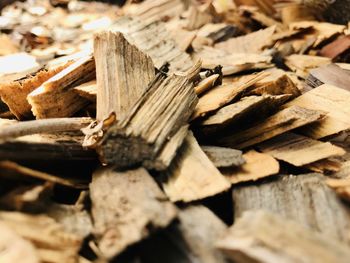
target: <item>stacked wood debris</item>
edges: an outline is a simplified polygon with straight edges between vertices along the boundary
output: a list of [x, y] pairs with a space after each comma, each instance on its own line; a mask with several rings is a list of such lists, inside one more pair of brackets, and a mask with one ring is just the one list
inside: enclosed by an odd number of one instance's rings
[[116, 1], [120, 4], [59, 0], [30, 0], [18, 2], [1, 1], [0, 34], [0, 263], [185, 262], [326, 262], [348, 262], [350, 257], [350, 36], [350, 1], [235, 0], [191, 1], [169, 0]]

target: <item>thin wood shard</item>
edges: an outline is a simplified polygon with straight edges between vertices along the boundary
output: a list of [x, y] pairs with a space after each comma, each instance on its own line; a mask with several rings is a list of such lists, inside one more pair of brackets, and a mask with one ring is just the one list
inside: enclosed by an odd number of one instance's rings
[[142, 168], [120, 172], [115, 171], [111, 168], [104, 168], [98, 170], [94, 173], [92, 182], [90, 186], [90, 193], [92, 204], [92, 214], [94, 222], [94, 233], [98, 241], [98, 247], [104, 257], [108, 258], [112, 258], [120, 253], [127, 247], [135, 243], [148, 236], [153, 229], [164, 228], [176, 217], [176, 207], [168, 201], [156, 183], [146, 170]]
[[221, 145], [233, 147], [238, 149], [242, 149], [251, 146], [269, 139], [274, 137], [278, 135], [291, 130], [320, 120], [323, 118], [323, 114], [319, 111], [302, 108], [298, 106], [292, 106], [290, 107], [278, 112], [270, 117], [258, 123], [247, 129], [225, 137], [218, 139], [218, 141]]
[[191, 115], [198, 100], [193, 87], [193, 78], [197, 76], [200, 64], [198, 64], [186, 73], [174, 74], [168, 76], [162, 72], [158, 73], [154, 80], [150, 83], [147, 89], [140, 99], [134, 105], [124, 119], [117, 123], [108, 130], [105, 136], [98, 146], [98, 151], [100, 155], [106, 163], [112, 163], [122, 167], [139, 164], [147, 160], [153, 160], [162, 149], [170, 138], [186, 123]]
[[80, 96], [85, 98], [93, 102], [96, 102], [97, 92], [97, 87], [96, 80], [92, 80], [92, 81], [87, 82], [80, 85], [74, 88], [74, 92], [75, 90]]
[[226, 236], [218, 242], [218, 247], [221, 249], [236, 262], [245, 262], [249, 261], [260, 262], [318, 262], [328, 263], [337, 262], [345, 263], [350, 256], [349, 248], [340, 242], [335, 242], [334, 240], [330, 240], [328, 236], [315, 233], [290, 220], [284, 218], [278, 215], [271, 214], [265, 211], [258, 211], [254, 212], [246, 212], [230, 229]]
[[272, 157], [266, 154], [261, 153], [251, 150], [242, 156], [246, 162], [238, 168], [234, 169], [222, 169], [222, 172], [229, 181], [233, 184], [250, 181], [255, 181], [259, 179], [274, 175], [278, 173], [280, 168], [279, 163]]
[[303, 129], [304, 134], [315, 139], [321, 138], [341, 132], [350, 128], [350, 92], [330, 85], [324, 84], [304, 94], [284, 105], [283, 107], [298, 106], [303, 107], [307, 109], [323, 111], [327, 114], [324, 119]]
[[209, 158], [217, 168], [228, 167], [237, 167], [242, 165], [246, 162], [242, 155], [241, 151], [229, 148], [213, 146], [201, 146], [202, 149]]
[[267, 141], [263, 143], [258, 146], [260, 150], [266, 153], [271, 155], [277, 159], [287, 162], [296, 166], [301, 166], [315, 162], [324, 159], [335, 156], [339, 156], [347, 153], [343, 149], [332, 144], [328, 142], [323, 142], [319, 141], [300, 135], [292, 133], [284, 133]]
[[31, 105], [27, 102], [27, 95], [37, 88], [43, 83], [67, 67], [70, 63], [64, 65], [50, 70], [41, 70], [32, 76], [25, 77], [24, 79], [16, 80], [11, 82], [5, 83], [0, 83], [0, 94], [2, 101], [6, 103], [12, 113], [20, 120], [25, 119], [32, 116], [31, 109]]
[[248, 185], [237, 187], [233, 189], [233, 194], [235, 217], [237, 220], [246, 211], [263, 209], [279, 215], [286, 219], [291, 219], [306, 227], [318, 232], [325, 234], [331, 237], [332, 242], [337, 240], [349, 242], [349, 237], [348, 232], [350, 228], [349, 217], [347, 210], [343, 203], [339, 200], [333, 191], [325, 184], [323, 175], [317, 174], [305, 174], [294, 176], [281, 176], [271, 181], [254, 185]]
[[218, 194], [226, 190], [230, 187], [230, 184], [214, 165], [202, 150], [193, 135], [194, 134], [189, 133], [178, 154], [167, 171], [165, 173], [165, 181], [163, 184], [164, 191], [172, 202], [181, 201], [188, 202], [201, 199]]
[[76, 94], [72, 88], [95, 78], [95, 64], [94, 60], [91, 56], [87, 56], [80, 59], [73, 63], [63, 70], [46, 81], [39, 87], [30, 93], [27, 97], [28, 101], [32, 108], [32, 112], [37, 119], [60, 117], [69, 117], [88, 104], [88, 101]]
[[108, 117], [111, 112], [115, 112], [118, 120], [122, 120], [127, 114], [136, 101], [140, 98], [150, 82], [155, 77], [155, 71], [153, 63], [150, 57], [145, 54], [132, 45], [127, 41], [122, 33], [118, 32], [105, 31], [96, 34], [94, 40], [94, 55], [96, 63], [97, 91], [97, 120], [101, 121]]

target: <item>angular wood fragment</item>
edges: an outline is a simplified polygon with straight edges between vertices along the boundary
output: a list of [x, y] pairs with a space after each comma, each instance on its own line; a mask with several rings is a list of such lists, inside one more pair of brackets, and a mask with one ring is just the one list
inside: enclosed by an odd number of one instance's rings
[[238, 123], [242, 120], [251, 118], [252, 115], [256, 114], [260, 115], [267, 111], [270, 111], [276, 109], [288, 99], [291, 97], [289, 95], [285, 95], [275, 96], [265, 95], [263, 96], [252, 96], [244, 97], [238, 101], [234, 103], [228, 105], [224, 107], [219, 110], [214, 114], [203, 120], [199, 125], [203, 132], [207, 134], [221, 130], [226, 127], [230, 125], [234, 125]]
[[163, 184], [164, 191], [172, 202], [181, 201], [188, 202], [201, 199], [218, 194], [228, 189], [230, 185], [226, 178], [221, 174], [202, 150], [193, 135], [194, 134], [189, 133], [180, 149], [178, 154], [169, 168], [165, 173], [165, 181]]
[[172, 37], [176, 42], [180, 50], [184, 51], [184, 52], [190, 47], [193, 40], [195, 39], [196, 35], [196, 31], [190, 31], [179, 28], [177, 28], [170, 32]]
[[241, 151], [229, 148], [213, 146], [201, 146], [201, 147], [204, 152], [209, 158], [217, 168], [230, 167], [237, 167], [242, 165], [246, 163], [245, 159], [243, 158], [242, 153]]
[[276, 26], [272, 26], [265, 29], [261, 30], [242, 36], [234, 38], [231, 38], [215, 45], [216, 48], [221, 49], [227, 51], [231, 53], [261, 53], [262, 49], [272, 44], [272, 36], [276, 30]]
[[331, 60], [328, 58], [318, 56], [304, 55], [300, 55], [295, 54], [288, 56], [285, 60], [285, 64], [292, 70], [300, 77], [306, 79], [310, 71], [311, 70], [318, 67], [323, 65], [330, 64]]
[[5, 83], [0, 83], [0, 95], [3, 102], [5, 102], [11, 111], [17, 118], [21, 120], [32, 116], [31, 111], [31, 105], [27, 102], [27, 95], [37, 88], [43, 83], [61, 71], [69, 65], [68, 63], [64, 65], [51, 70], [41, 70], [36, 73], [32, 76], [25, 77], [24, 79], [16, 80], [11, 82]]
[[219, 241], [218, 246], [221, 249], [236, 262], [242, 263], [251, 261], [258, 262], [320, 262], [327, 263], [338, 262], [345, 263], [350, 256], [349, 248], [342, 243], [330, 240], [329, 236], [313, 232], [289, 219], [261, 210], [254, 212], [247, 212], [230, 228], [228, 233], [223, 239]]
[[321, 138], [341, 132], [350, 128], [350, 92], [330, 85], [324, 84], [287, 103], [282, 107], [298, 106], [313, 110], [325, 111], [326, 115], [325, 118], [319, 122], [307, 127], [303, 131], [304, 134], [315, 139]]
[[267, 177], [279, 173], [279, 163], [272, 157], [266, 154], [261, 153], [251, 150], [242, 156], [246, 162], [243, 165], [236, 169], [226, 169], [221, 171], [231, 183], [234, 184], [250, 181], [255, 181], [259, 179]]
[[95, 62], [91, 55], [80, 59], [70, 65], [59, 73], [43, 83], [42, 85], [30, 93], [27, 98], [30, 105], [31, 105], [33, 113], [37, 119], [60, 117], [69, 117], [88, 104], [88, 101], [77, 94], [71, 89], [81, 84], [95, 78]]
[[237, 81], [232, 84], [222, 85], [216, 87], [210, 90], [200, 98], [198, 103], [193, 114], [192, 119], [205, 116], [205, 115], [218, 109], [239, 97], [245, 92], [250, 91], [253, 85], [259, 80], [266, 76], [265, 73], [260, 73], [255, 75], [247, 77]]
[[194, 30], [198, 29], [206, 24], [211, 23], [215, 19], [215, 15], [217, 15], [214, 8], [211, 3], [209, 4], [205, 4], [201, 6], [197, 7], [193, 5], [189, 8], [188, 12], [188, 16], [184, 25], [184, 28], [190, 30]]
[[104, 162], [116, 164], [120, 167], [126, 167], [141, 163], [147, 160], [154, 160], [171, 136], [177, 132], [179, 128], [185, 125], [191, 115], [198, 100], [193, 87], [193, 78], [198, 75], [200, 64], [198, 64], [186, 73], [173, 74], [168, 76], [160, 71], [155, 78], [149, 85], [146, 91], [138, 101], [133, 106], [124, 119], [112, 126], [107, 132], [97, 149]]
[[243, 185], [233, 189], [234, 211], [234, 216], [237, 220], [246, 211], [263, 209], [294, 221], [310, 229], [330, 236], [332, 241], [338, 240], [348, 242], [350, 241], [348, 234], [350, 227], [349, 215], [347, 209], [330, 188], [325, 184], [323, 175], [317, 174], [303, 174], [295, 176], [280, 176], [271, 181], [263, 183], [251, 185]]
[[176, 215], [176, 207], [168, 201], [156, 183], [146, 170], [142, 168], [120, 172], [114, 171], [113, 168], [103, 168], [98, 170], [94, 173], [92, 182], [90, 186], [90, 195], [92, 203], [92, 214], [94, 222], [94, 234], [98, 241], [98, 247], [103, 256], [107, 258], [112, 258], [120, 253], [127, 247], [137, 242], [146, 237], [155, 229], [164, 228], [173, 220]]
[[318, 141], [304, 136], [293, 133], [285, 133], [264, 142], [258, 146], [260, 150], [266, 153], [271, 155], [275, 158], [287, 162], [296, 166], [301, 166], [315, 162], [324, 159], [335, 156], [343, 155], [347, 152], [341, 148], [331, 144], [332, 143]]
[[101, 121], [108, 117], [112, 111], [115, 113], [118, 120], [122, 120], [134, 104], [142, 95], [149, 83], [155, 77], [155, 72], [153, 63], [150, 57], [146, 55], [128, 42], [121, 32], [103, 31], [95, 35], [94, 40], [94, 55], [96, 62], [97, 92], [97, 120]]
[[320, 52], [321, 55], [329, 58], [333, 60], [335, 60], [338, 58], [339, 58], [348, 51], [350, 50], [350, 35], [346, 35], [348, 36], [341, 36], [336, 39], [336, 40], [325, 46], [324, 46]]
[[331, 178], [326, 180], [327, 185], [334, 190], [337, 194], [339, 196], [346, 201], [350, 201], [350, 177], [345, 177], [347, 178], [335, 179], [331, 179]]
[[317, 173], [325, 173], [323, 174], [329, 173], [333, 173], [341, 171], [342, 163], [336, 160], [333, 160], [333, 158], [330, 159], [325, 159], [321, 160], [308, 164], [304, 165], [303, 167]]
[[218, 141], [221, 145], [227, 146], [239, 149], [242, 149], [251, 146], [269, 139], [274, 137], [278, 135], [296, 128], [318, 121], [322, 119], [324, 115], [319, 111], [302, 108], [298, 106], [292, 106], [290, 107], [278, 112], [270, 117], [259, 123], [258, 123], [247, 129], [222, 138], [219, 138]]
[[97, 87], [96, 80], [92, 80], [92, 81], [87, 82], [80, 85], [74, 88], [74, 92], [75, 91], [81, 96], [93, 102], [96, 102], [97, 92]]
[[199, 95], [205, 92], [213, 87], [216, 81], [219, 77], [221, 75], [217, 74], [214, 74], [204, 79], [195, 86], [195, 91], [197, 95]]

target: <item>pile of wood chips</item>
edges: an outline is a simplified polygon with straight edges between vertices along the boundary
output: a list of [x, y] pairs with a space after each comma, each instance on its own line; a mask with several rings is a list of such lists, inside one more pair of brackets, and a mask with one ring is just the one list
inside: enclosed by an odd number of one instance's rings
[[0, 17], [0, 240], [0, 263], [177, 262], [305, 262], [346, 263], [350, 258], [350, 160], [350, 25], [334, 24], [325, 21], [296, 1], [239, 1], [219, 0], [209, 1], [159, 0], [129, 1], [121, 7], [99, 2], [30, 0], [15, 3], [4, 8]]

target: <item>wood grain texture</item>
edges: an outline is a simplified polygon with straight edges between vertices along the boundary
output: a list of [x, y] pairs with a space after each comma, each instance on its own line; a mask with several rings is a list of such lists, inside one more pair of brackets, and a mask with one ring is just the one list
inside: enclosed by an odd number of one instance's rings
[[285, 107], [295, 106], [295, 105], [309, 109], [322, 111], [326, 113], [325, 118], [319, 122], [307, 127], [303, 131], [304, 134], [315, 139], [321, 138], [341, 132], [350, 128], [350, 121], [349, 117], [350, 113], [350, 92], [330, 85], [324, 84], [308, 92], [284, 105], [282, 106]]
[[80, 85], [74, 88], [74, 91], [78, 93], [80, 96], [85, 98], [93, 102], [96, 102], [97, 92], [97, 87], [96, 80], [92, 80], [92, 81], [87, 82]]
[[310, 70], [314, 69], [323, 65], [331, 64], [331, 60], [329, 58], [318, 56], [304, 55], [300, 55], [294, 54], [285, 58], [285, 63], [291, 70], [295, 72], [297, 76], [301, 78], [306, 79], [310, 72]]
[[242, 149], [259, 143], [283, 133], [302, 126], [318, 121], [324, 117], [320, 112], [315, 110], [311, 110], [297, 106], [292, 106], [290, 107], [278, 112], [277, 113], [245, 130], [218, 139], [218, 141], [221, 145], [226, 146], [232, 147], [238, 149]]
[[226, 167], [237, 167], [242, 165], [246, 162], [242, 155], [241, 151], [229, 148], [214, 146], [201, 146], [202, 149], [209, 158], [217, 168]]
[[230, 185], [226, 178], [218, 170], [202, 150], [198, 144], [192, 133], [189, 133], [177, 156], [165, 174], [165, 182], [162, 184], [165, 192], [172, 202], [181, 201], [188, 202], [201, 199], [218, 194], [228, 189]]
[[313, 232], [290, 220], [288, 220], [276, 214], [271, 214], [265, 211], [251, 211], [244, 214], [229, 230], [226, 236], [218, 243], [218, 247], [220, 248], [236, 262], [269, 262], [273, 263], [282, 262], [319, 262], [326, 263], [341, 262], [345, 263], [350, 256], [349, 248], [340, 242], [330, 240], [328, 236]]
[[296, 176], [281, 176], [274, 180], [260, 184], [237, 187], [233, 189], [234, 211], [234, 216], [237, 220], [246, 211], [263, 209], [279, 215], [286, 219], [293, 220], [310, 229], [328, 235], [333, 239], [349, 243], [349, 234], [350, 224], [348, 211], [335, 194], [324, 182], [324, 177], [318, 174], [304, 174]]
[[279, 160], [284, 161], [296, 166], [301, 166], [312, 163], [317, 161], [335, 156], [340, 156], [346, 153], [343, 149], [332, 144], [328, 142], [323, 142], [312, 139], [305, 136], [300, 135], [293, 133], [285, 133], [280, 135], [262, 143], [257, 147], [262, 151], [270, 155]]
[[135, 243], [148, 236], [153, 230], [166, 227], [176, 216], [176, 207], [168, 201], [165, 196], [156, 183], [146, 170], [142, 168], [120, 172], [115, 171], [110, 167], [98, 169], [93, 175], [93, 179], [90, 188], [90, 195], [92, 203], [92, 214], [94, 222], [94, 234], [98, 241], [98, 247], [104, 257], [108, 258], [112, 258], [120, 253], [127, 247]]

